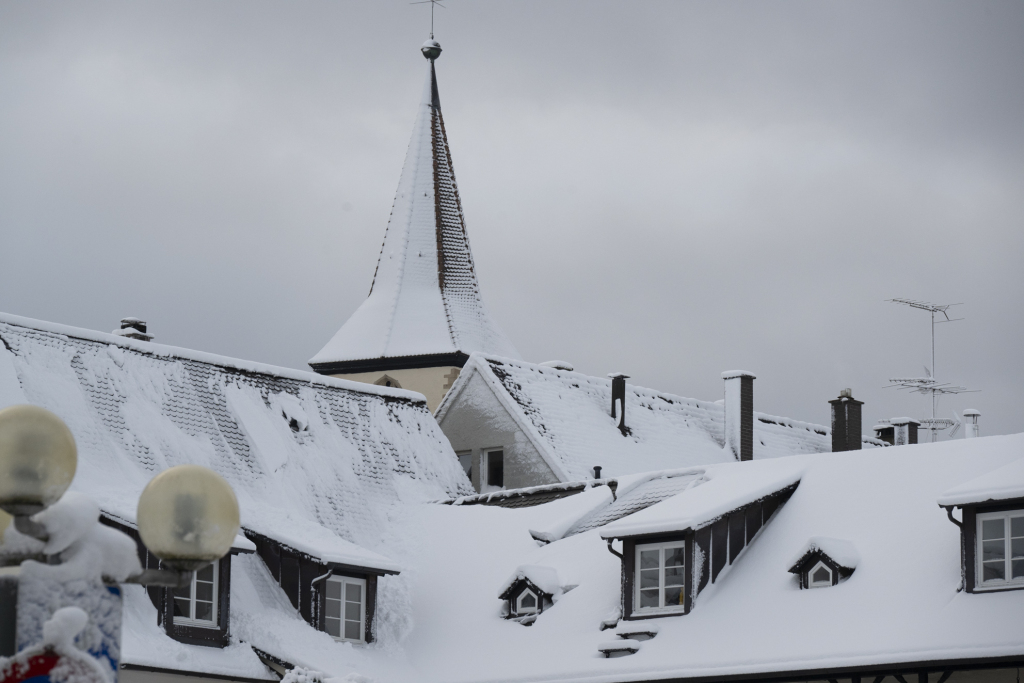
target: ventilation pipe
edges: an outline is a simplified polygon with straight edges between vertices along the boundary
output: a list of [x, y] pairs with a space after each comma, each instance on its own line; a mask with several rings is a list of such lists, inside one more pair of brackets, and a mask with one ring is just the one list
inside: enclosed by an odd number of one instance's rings
[[601, 479], [601, 475], [602, 467], [600, 466], [594, 466], [593, 469], [594, 478], [595, 480], [599, 480]]
[[616, 406], [617, 400], [621, 406], [618, 412], [619, 422], [618, 428], [624, 435], [628, 432], [625, 423], [625, 414], [626, 380], [630, 376], [620, 373], [611, 373], [607, 376], [612, 379], [611, 390], [611, 417], [615, 419], [617, 415]]
[[861, 423], [861, 407], [864, 403], [852, 398], [852, 389], [842, 389], [839, 398], [829, 401], [831, 408], [832, 452], [855, 450], [860, 450], [862, 446]]
[[753, 381], [757, 376], [748, 372], [736, 370], [722, 373], [725, 386], [725, 447], [738, 461], [753, 460]]
[[127, 317], [120, 320], [120, 329], [113, 330], [113, 334], [143, 341], [151, 341], [154, 336], [147, 334], [147, 323], [135, 317]]
[[972, 409], [968, 409], [963, 412], [965, 431], [964, 438], [975, 438], [980, 436], [978, 421], [980, 414], [979, 410]]

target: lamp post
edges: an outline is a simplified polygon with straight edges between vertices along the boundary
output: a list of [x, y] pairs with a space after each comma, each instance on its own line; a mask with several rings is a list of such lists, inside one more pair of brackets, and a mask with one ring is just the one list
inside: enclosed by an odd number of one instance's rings
[[[91, 671], [99, 683], [111, 683], [115, 678], [120, 649], [120, 582], [174, 588], [187, 586], [192, 572], [224, 557], [241, 527], [238, 504], [231, 486], [213, 471], [197, 465], [181, 465], [164, 471], [152, 479], [139, 497], [136, 522], [142, 542], [168, 568], [141, 570], [114, 578], [74, 574], [77, 556], [90, 550], [82, 545], [110, 543], [123, 549], [127, 536], [108, 527], [96, 534], [93, 524], [84, 524], [76, 537], [69, 540], [67, 531], [54, 526], [59, 519], [99, 513], [94, 503], [76, 493], [64, 496], [74, 477], [77, 465], [77, 449], [71, 432], [60, 418], [39, 406], [21, 405], [0, 410], [0, 507], [13, 516], [13, 529], [35, 541], [20, 541], [10, 548], [0, 545], [0, 566], [19, 565], [17, 612], [43, 615], [34, 619], [17, 617], [18, 667], [0, 657], [0, 683], [16, 683], [29, 674], [43, 676], [59, 662], [78, 667], [87, 679]], [[71, 639], [92, 624], [87, 655], [74, 649]], [[69, 627], [78, 629], [58, 643], [51, 634], [69, 632]], [[2, 618], [14, 619], [14, 610], [5, 604]], [[64, 506], [63, 514], [51, 515], [46, 511], [55, 506]], [[63, 573], [52, 566], [63, 563]]]

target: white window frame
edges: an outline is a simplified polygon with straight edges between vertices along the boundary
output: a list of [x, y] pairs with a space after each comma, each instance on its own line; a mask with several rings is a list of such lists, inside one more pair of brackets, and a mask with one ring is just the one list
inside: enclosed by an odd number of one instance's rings
[[975, 544], [975, 591], [981, 591], [1013, 587], [1024, 586], [1024, 577], [1013, 579], [983, 581], [983, 538], [982, 529], [984, 521], [995, 519], [1004, 519], [1004, 576], [1012, 576], [1012, 559], [1011, 528], [1010, 519], [1024, 517], [1024, 509], [1017, 509], [997, 512], [978, 513], [976, 517]]
[[[210, 564], [213, 568], [213, 604], [212, 621], [203, 620], [194, 618], [196, 605], [196, 589], [197, 571], [191, 571], [189, 605], [189, 617], [172, 616], [174, 624], [213, 629], [219, 629], [219, 599], [220, 595], [219, 574], [219, 560]], [[171, 597], [174, 602], [172, 606], [172, 612], [180, 597], [174, 595], [173, 590]]]
[[[814, 588], [829, 587], [833, 585], [834, 575], [834, 570], [823, 561], [819, 560], [808, 572], [807, 577], [807, 582], [808, 588]], [[829, 574], [828, 582], [816, 582], [813, 577], [819, 568], [824, 568]]]
[[[361, 643], [365, 642], [367, 603], [367, 581], [364, 579], [345, 576], [333, 575], [325, 579], [325, 582], [340, 584], [341, 590], [340, 608], [338, 621], [340, 622], [339, 635], [331, 637], [340, 642], [346, 642]], [[359, 639], [352, 639], [344, 637], [346, 618], [345, 620], [346, 584], [360, 585], [361, 589], [360, 620]], [[327, 597], [325, 584], [324, 606], [325, 604], [324, 629], [327, 633], [326, 602], [333, 599]]]
[[[665, 551], [669, 549], [682, 549], [685, 556], [685, 542], [681, 540], [658, 543], [636, 545], [634, 549], [633, 604], [632, 614], [642, 614], [681, 613], [685, 611], [685, 605], [677, 605], [665, 606]], [[659, 549], [659, 607], [640, 607], [641, 585], [641, 552]], [[680, 587], [683, 591], [685, 597], [685, 581]], [[686, 565], [684, 560], [683, 568], [685, 573]]]
[[[519, 616], [530, 614], [536, 614], [540, 612], [540, 604], [541, 598], [535, 592], [528, 588], [523, 590], [516, 599], [516, 615]], [[528, 594], [533, 596], [535, 601], [535, 606], [532, 608], [523, 608], [522, 605], [523, 598]]]

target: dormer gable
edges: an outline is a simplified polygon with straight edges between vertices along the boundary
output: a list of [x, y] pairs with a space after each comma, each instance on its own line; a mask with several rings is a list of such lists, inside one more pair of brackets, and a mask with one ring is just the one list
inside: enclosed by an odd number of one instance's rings
[[553, 568], [537, 565], [522, 565], [507, 580], [499, 598], [506, 602], [504, 609], [506, 619], [515, 620], [524, 625], [531, 625], [543, 611], [550, 608], [562, 593], [557, 572]]
[[859, 561], [859, 556], [853, 544], [845, 540], [822, 537], [812, 537], [801, 551], [789, 569], [790, 573], [797, 575], [801, 589], [836, 586], [840, 581], [847, 579], [854, 571]]

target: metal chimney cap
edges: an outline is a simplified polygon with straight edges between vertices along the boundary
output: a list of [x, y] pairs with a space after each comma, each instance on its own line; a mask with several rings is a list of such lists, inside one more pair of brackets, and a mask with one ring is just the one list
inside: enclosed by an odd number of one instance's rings
[[968, 416], [980, 416], [981, 414], [979, 410], [973, 409], [967, 409], [963, 411], [963, 416], [967, 417]]
[[630, 378], [630, 376], [626, 374], [617, 372], [608, 373], [608, 377], [612, 379], [623, 379]]
[[841, 398], [852, 398], [852, 388], [845, 388], [840, 391], [839, 396]]
[[756, 379], [756, 375], [750, 372], [742, 370], [733, 370], [729, 371], [723, 372], [721, 374], [722, 379], [731, 379], [739, 377], [748, 377], [752, 379]]

